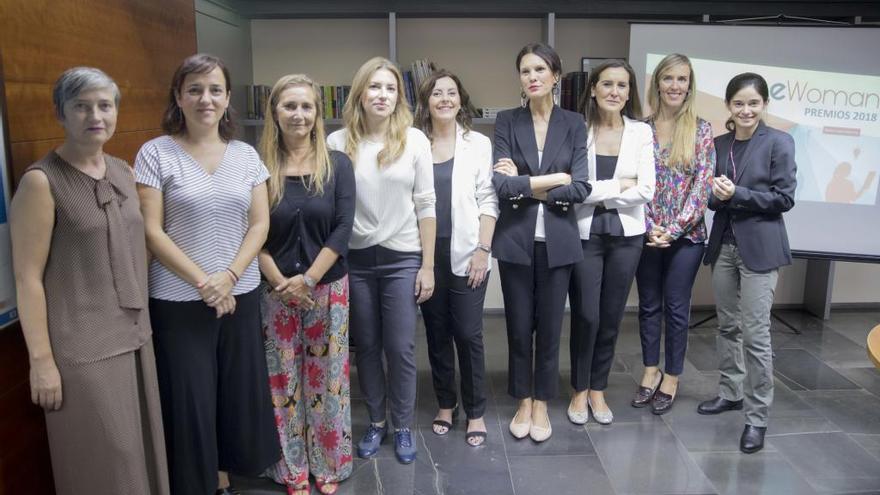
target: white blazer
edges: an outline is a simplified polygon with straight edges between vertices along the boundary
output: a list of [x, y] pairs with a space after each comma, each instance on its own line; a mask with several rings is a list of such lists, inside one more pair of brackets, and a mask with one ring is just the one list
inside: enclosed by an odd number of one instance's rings
[[456, 138], [451, 183], [451, 242], [450, 252], [452, 272], [458, 276], [466, 276], [469, 261], [479, 242], [480, 215], [486, 215], [497, 218], [499, 214], [498, 200], [492, 182], [493, 171], [492, 154], [492, 146], [489, 138], [478, 132], [472, 130], [465, 134], [463, 128], [456, 124]]
[[[655, 166], [653, 134], [649, 124], [624, 117], [624, 129], [613, 179], [605, 180], [596, 180], [596, 157], [594, 133], [592, 128], [589, 129], [587, 142], [588, 154], [588, 182], [593, 188], [583, 203], [576, 205], [579, 232], [581, 240], [589, 238], [595, 204], [603, 204], [605, 208], [617, 210], [626, 237], [646, 233], [644, 205], [652, 200], [655, 189]], [[636, 186], [621, 192], [619, 179], [628, 178], [638, 181]]]

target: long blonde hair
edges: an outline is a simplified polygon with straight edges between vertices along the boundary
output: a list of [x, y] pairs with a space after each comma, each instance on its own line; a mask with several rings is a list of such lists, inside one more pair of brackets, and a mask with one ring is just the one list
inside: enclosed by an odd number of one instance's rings
[[343, 116], [347, 136], [345, 147], [346, 154], [351, 158], [352, 162], [356, 162], [357, 149], [366, 132], [366, 119], [361, 101], [364, 92], [369, 84], [371, 78], [376, 71], [383, 69], [387, 70], [393, 74], [396, 80], [397, 88], [397, 101], [391, 116], [384, 146], [377, 156], [379, 166], [387, 165], [400, 157], [405, 149], [407, 133], [413, 122], [413, 116], [405, 95], [402, 75], [398, 68], [388, 59], [381, 57], [374, 57], [366, 62], [359, 68], [354, 77], [351, 90], [343, 109]]
[[672, 168], [681, 170], [691, 168], [693, 164], [697, 139], [696, 88], [695, 76], [691, 62], [687, 56], [681, 54], [673, 53], [664, 57], [654, 70], [652, 74], [647, 96], [648, 102], [652, 112], [652, 119], [656, 118], [660, 110], [659, 83], [665, 73], [673, 67], [679, 65], [686, 65], [690, 72], [688, 92], [682, 105], [674, 117], [673, 135], [670, 149], [669, 164]]
[[282, 93], [289, 88], [297, 86], [305, 86], [310, 88], [313, 94], [316, 113], [311, 135], [312, 154], [315, 158], [316, 166], [314, 173], [310, 175], [305, 185], [308, 190], [318, 196], [324, 195], [324, 186], [331, 178], [333, 172], [327, 146], [323, 118], [324, 107], [321, 100], [321, 88], [308, 76], [300, 74], [282, 76], [274, 85], [267, 100], [264, 115], [271, 116], [271, 123], [268, 118], [264, 125], [259, 145], [260, 154], [270, 174], [268, 188], [270, 209], [276, 207], [283, 197], [285, 177], [283, 170], [288, 151], [280, 134], [280, 127], [276, 110]]

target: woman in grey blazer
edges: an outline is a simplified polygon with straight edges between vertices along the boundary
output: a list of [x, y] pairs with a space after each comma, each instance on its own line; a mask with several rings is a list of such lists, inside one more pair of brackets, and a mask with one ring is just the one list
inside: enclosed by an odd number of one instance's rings
[[538, 442], [546, 440], [552, 433], [546, 401], [555, 397], [558, 391], [558, 365], [559, 343], [566, 293], [573, 266], [583, 258], [573, 204], [582, 202], [591, 191], [587, 179], [586, 132], [584, 121], [579, 114], [561, 109], [556, 103], [561, 73], [561, 61], [553, 49], [542, 42], [525, 45], [517, 56], [516, 63], [522, 89], [522, 107], [501, 112], [496, 119], [494, 153], [496, 163], [493, 181], [499, 198], [500, 212], [493, 243], [494, 256], [498, 259], [504, 301], [509, 347], [509, 375], [508, 392], [519, 401], [519, 408], [510, 423], [510, 431], [517, 438], [528, 436]]
[[720, 377], [719, 395], [698, 405], [698, 413], [713, 414], [745, 408], [746, 423], [740, 442], [740, 450], [748, 454], [762, 449], [773, 393], [772, 352], [770, 334], [770, 314], [779, 268], [792, 262], [782, 214], [794, 206], [796, 179], [795, 146], [791, 135], [766, 125], [762, 120], [769, 100], [767, 82], [758, 74], [744, 73], [734, 77], [727, 86], [725, 100], [731, 115], [726, 126], [731, 132], [716, 138], [717, 163], [709, 205], [715, 214], [704, 263], [712, 264], [712, 276], [719, 327], [718, 345]]

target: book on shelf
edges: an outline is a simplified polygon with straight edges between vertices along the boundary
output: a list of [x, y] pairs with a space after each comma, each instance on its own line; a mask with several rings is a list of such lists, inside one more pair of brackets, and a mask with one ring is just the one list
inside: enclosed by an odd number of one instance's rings
[[427, 59], [418, 59], [412, 63], [409, 70], [403, 71], [404, 85], [404, 93], [412, 109], [415, 111], [420, 87], [423, 82], [437, 69], [434, 63]]
[[[331, 119], [336, 119], [341, 118], [345, 101], [350, 91], [351, 86], [347, 85], [342, 85], [336, 86], [326, 85], [321, 87], [321, 93], [322, 107], [324, 118]], [[271, 89], [269, 86], [261, 85], [248, 85], [246, 88], [246, 102], [247, 106], [246, 113], [248, 119], [253, 120], [265, 120], [266, 104], [268, 100]]]
[[588, 92], [587, 84], [589, 72], [570, 72], [564, 75], [561, 82], [560, 105], [562, 108], [583, 114], [586, 101], [586, 96]]

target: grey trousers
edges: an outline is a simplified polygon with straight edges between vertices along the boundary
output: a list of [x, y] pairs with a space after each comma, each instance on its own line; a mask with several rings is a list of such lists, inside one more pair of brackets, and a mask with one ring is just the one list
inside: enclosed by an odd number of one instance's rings
[[744, 264], [735, 245], [724, 244], [721, 249], [719, 257], [713, 265], [712, 279], [719, 329], [717, 348], [719, 359], [720, 383], [719, 397], [729, 400], [744, 400], [745, 424], [762, 427], [767, 427], [770, 406], [773, 399], [773, 367], [770, 328], [770, 313], [778, 276], [778, 269], [765, 272], [750, 271]]
[[416, 396], [415, 330], [417, 317], [417, 307], [414, 293], [416, 276], [421, 264], [421, 252], [399, 252], [377, 246], [350, 250], [348, 255], [350, 292], [350, 335], [356, 347], [355, 354], [359, 384], [365, 397], [371, 422], [383, 422], [386, 416], [386, 379], [382, 358], [384, 353], [388, 371], [388, 393], [391, 404], [391, 418], [394, 428], [407, 428], [412, 425]]

